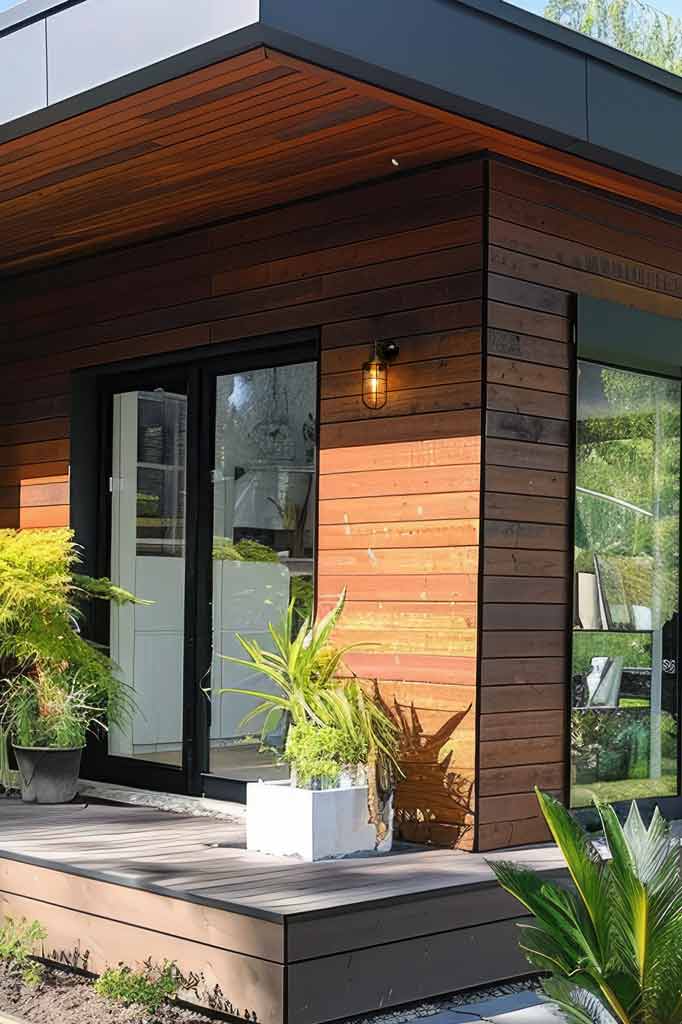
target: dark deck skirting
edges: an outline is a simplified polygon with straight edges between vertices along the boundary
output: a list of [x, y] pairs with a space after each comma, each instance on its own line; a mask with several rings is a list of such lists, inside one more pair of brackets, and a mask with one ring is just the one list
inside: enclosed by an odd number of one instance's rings
[[[152, 809], [95, 805], [41, 808], [0, 801], [0, 909], [4, 913], [41, 921], [48, 931], [45, 953], [97, 972], [112, 963], [172, 959], [184, 970], [203, 974], [202, 1003], [217, 992], [221, 1008], [269, 1024], [314, 1024], [527, 973], [529, 967], [516, 948], [517, 904], [498, 887], [483, 857], [449, 851], [404, 848], [393, 856], [311, 864], [245, 852], [243, 823], [174, 815]], [[520, 850], [518, 857], [549, 873], [560, 871], [559, 857], [552, 846]]]

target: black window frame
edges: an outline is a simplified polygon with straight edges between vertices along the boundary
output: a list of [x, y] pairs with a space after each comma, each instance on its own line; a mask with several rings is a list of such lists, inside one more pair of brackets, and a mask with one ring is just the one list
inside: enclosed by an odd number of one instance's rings
[[[567, 648], [567, 659], [566, 794], [569, 808], [571, 803], [572, 771], [571, 719], [572, 715], [573, 614], [576, 598], [574, 560], [575, 545], [578, 400], [577, 378], [579, 362], [591, 363], [630, 372], [678, 381], [682, 378], [682, 363], [674, 362], [679, 350], [679, 339], [682, 334], [681, 321], [584, 295], [578, 294], [576, 298], [575, 349], [572, 364], [573, 379], [572, 394], [571, 494], [569, 567], [570, 575], [569, 601], [570, 625]], [[677, 691], [678, 713], [677, 746], [677, 796], [646, 797], [614, 802], [612, 806], [622, 820], [626, 817], [632, 802], [636, 803], [645, 820], [649, 819], [657, 806], [668, 820], [682, 819], [682, 507], [679, 519], [680, 540], [679, 585], [677, 644]], [[590, 827], [596, 824], [595, 808], [572, 808], [571, 814]], [[682, 447], [680, 457], [680, 479], [682, 483]]]

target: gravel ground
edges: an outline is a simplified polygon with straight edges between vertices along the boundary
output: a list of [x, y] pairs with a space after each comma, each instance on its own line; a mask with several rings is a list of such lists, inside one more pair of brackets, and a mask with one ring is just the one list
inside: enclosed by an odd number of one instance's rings
[[540, 982], [535, 976], [525, 979], [517, 980], [451, 994], [417, 1004], [394, 1008], [388, 1011], [354, 1018], [343, 1024], [401, 1024], [414, 1021], [420, 1018], [427, 1018], [449, 1010], [460, 1009], [466, 1006], [522, 992], [540, 992]]

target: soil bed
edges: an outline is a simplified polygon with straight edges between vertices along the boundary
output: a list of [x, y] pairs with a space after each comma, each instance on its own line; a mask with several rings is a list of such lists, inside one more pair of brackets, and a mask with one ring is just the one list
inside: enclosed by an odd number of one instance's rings
[[40, 986], [34, 989], [27, 987], [13, 970], [0, 962], [0, 1011], [21, 1018], [32, 1024], [215, 1024], [216, 1018], [169, 1002], [153, 1014], [139, 1006], [125, 1006], [100, 997], [95, 992], [89, 979], [69, 971], [47, 966], [44, 979]]

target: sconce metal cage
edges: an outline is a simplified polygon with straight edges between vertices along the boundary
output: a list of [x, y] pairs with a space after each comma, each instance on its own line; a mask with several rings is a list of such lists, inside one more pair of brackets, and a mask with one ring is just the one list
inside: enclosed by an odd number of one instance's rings
[[366, 407], [373, 410], [381, 409], [386, 405], [388, 398], [388, 364], [399, 355], [399, 346], [395, 343], [384, 343], [383, 345], [375, 344], [370, 359], [363, 364], [362, 371], [362, 399]]

